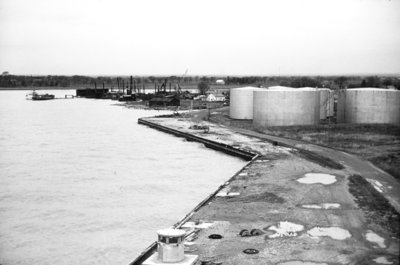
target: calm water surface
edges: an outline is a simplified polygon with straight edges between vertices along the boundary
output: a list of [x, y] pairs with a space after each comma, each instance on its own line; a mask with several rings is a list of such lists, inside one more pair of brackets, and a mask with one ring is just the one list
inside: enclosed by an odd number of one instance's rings
[[[26, 91], [0, 91], [0, 265], [15, 264], [127, 264], [156, 239], [156, 229], [169, 227], [177, 221], [245, 164], [242, 160], [207, 149], [201, 144], [186, 141], [138, 124], [137, 118], [156, 115], [164, 112], [128, 109], [110, 100], [77, 99], [40, 101], [25, 100]], [[72, 91], [50, 91], [58, 96], [75, 93]]]

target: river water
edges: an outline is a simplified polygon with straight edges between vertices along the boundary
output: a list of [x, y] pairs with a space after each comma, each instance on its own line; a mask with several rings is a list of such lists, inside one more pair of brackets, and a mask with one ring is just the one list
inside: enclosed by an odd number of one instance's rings
[[[206, 148], [199, 143], [189, 142], [138, 124], [138, 117], [152, 116], [166, 112], [130, 109], [110, 100], [80, 99], [61, 99], [45, 101], [35, 101], [25, 100], [26, 91], [0, 91], [0, 265], [24, 264], [69, 264], [129, 264], [136, 256], [156, 239], [156, 230], [169, 227], [179, 220], [202, 200], [244, 165], [244, 161]], [[75, 91], [49, 91], [59, 97]]]

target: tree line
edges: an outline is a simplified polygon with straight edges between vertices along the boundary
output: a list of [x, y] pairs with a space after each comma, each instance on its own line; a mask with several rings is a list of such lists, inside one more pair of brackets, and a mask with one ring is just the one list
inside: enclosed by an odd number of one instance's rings
[[[197, 84], [201, 83], [211, 85], [215, 85], [216, 80], [221, 79], [225, 80], [225, 85], [234, 86], [250, 85], [254, 86], [265, 87], [276, 85], [294, 87], [325, 87], [335, 89], [362, 87], [379, 87], [383, 88], [392, 87], [400, 89], [400, 78], [392, 76], [133, 76], [133, 80], [137, 84], [162, 83], [166, 81], [169, 82], [184, 84]], [[6, 88], [19, 87], [92, 87], [97, 86], [99, 88], [103, 85], [107, 87], [127, 87], [130, 81], [130, 76], [115, 77], [105, 76], [100, 76], [96, 77], [79, 75], [67, 76], [50, 75], [44, 76], [20, 75], [11, 75], [5, 72], [0, 77], [0, 87]]]

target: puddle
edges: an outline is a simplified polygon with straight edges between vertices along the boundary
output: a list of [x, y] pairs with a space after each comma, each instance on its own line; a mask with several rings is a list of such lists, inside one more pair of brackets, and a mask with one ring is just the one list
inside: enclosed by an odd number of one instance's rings
[[237, 192], [221, 191], [217, 193], [216, 196], [219, 197], [232, 197], [240, 195], [240, 194], [241, 193]]
[[377, 244], [380, 248], [386, 248], [386, 246], [384, 242], [386, 240], [375, 233], [369, 230], [366, 234], [365, 236], [367, 241]]
[[324, 203], [323, 205], [322, 203], [322, 208], [327, 209], [335, 209], [340, 208], [340, 204], [336, 203]]
[[326, 263], [313, 262], [307, 261], [288, 261], [286, 262], [278, 263], [278, 265], [329, 265]]
[[309, 209], [336, 209], [340, 208], [340, 204], [336, 203], [324, 203], [319, 205], [315, 204], [307, 205], [302, 205], [301, 207]]
[[187, 222], [181, 226], [183, 227], [181, 228], [191, 228], [206, 229], [214, 225], [214, 223], [201, 223], [197, 224], [194, 222], [189, 221], [191, 222]]
[[306, 173], [304, 177], [297, 179], [298, 182], [305, 184], [315, 184], [320, 183], [318, 184], [328, 185], [333, 183], [337, 181], [335, 176], [334, 175], [319, 173]]
[[303, 208], [312, 209], [321, 209], [322, 207], [318, 205], [302, 205]]
[[368, 180], [377, 191], [381, 193], [383, 192], [383, 185], [378, 181], [370, 179], [368, 179]]
[[327, 236], [337, 240], [343, 240], [351, 237], [351, 235], [348, 230], [343, 229], [338, 227], [315, 227], [308, 231], [307, 232], [308, 234], [313, 237]]
[[242, 172], [244, 173], [240, 173], [239, 176], [247, 176], [249, 174], [246, 172]]
[[297, 236], [297, 232], [304, 230], [304, 226], [302, 225], [297, 224], [285, 221], [278, 223], [278, 226], [271, 226], [267, 229], [270, 230], [272, 230], [276, 232], [275, 234], [267, 236], [270, 238], [285, 237], [290, 237]]
[[386, 257], [379, 257], [377, 258], [372, 260], [379, 264], [392, 264], [394, 263], [388, 260], [387, 259]]

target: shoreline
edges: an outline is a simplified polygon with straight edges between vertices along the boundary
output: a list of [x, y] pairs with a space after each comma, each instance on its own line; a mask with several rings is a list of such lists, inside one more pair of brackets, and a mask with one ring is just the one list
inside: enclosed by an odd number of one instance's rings
[[[337, 200], [345, 200], [340, 203], [341, 207], [335, 211], [327, 210], [325, 214], [332, 217], [340, 213], [339, 219], [342, 220], [344, 226], [349, 226], [347, 230], [352, 235], [358, 234], [356, 245], [357, 245], [371, 249], [363, 254], [358, 251], [353, 255], [347, 254], [349, 260], [356, 258], [358, 261], [361, 254], [364, 258], [372, 256], [366, 253], [371, 251], [376, 247], [365, 239], [365, 231], [369, 231], [373, 229], [378, 230], [385, 239], [392, 244], [390, 248], [380, 249], [380, 253], [387, 252], [386, 254], [381, 254], [390, 260], [394, 260], [393, 257], [399, 254], [397, 250], [392, 250], [399, 246], [399, 241], [398, 231], [394, 231], [394, 239], [392, 231], [385, 230], [386, 221], [379, 223], [376, 219], [365, 221], [365, 215], [371, 213], [375, 213], [377, 209], [369, 207], [360, 208], [354, 198], [360, 195], [358, 199], [363, 198], [363, 191], [359, 191], [359, 182], [355, 183], [351, 188], [357, 191], [350, 194], [349, 189], [350, 185], [349, 180], [353, 181], [354, 177], [351, 177], [357, 172], [345, 164], [343, 169], [330, 165], [326, 165], [315, 163], [317, 161], [309, 161], [310, 155], [318, 158], [318, 152], [316, 153], [301, 146], [292, 145], [290, 149], [290, 145], [280, 146], [275, 146], [270, 142], [276, 140], [270, 140], [268, 145], [262, 146], [268, 150], [265, 152], [256, 149], [258, 148], [252, 140], [246, 144], [238, 147], [235, 141], [238, 136], [234, 133], [241, 133], [241, 135], [246, 135], [242, 132], [236, 132], [231, 129], [233, 128], [227, 128], [233, 133], [229, 136], [233, 137], [233, 142], [227, 144], [225, 139], [222, 141], [218, 141], [221, 145], [230, 147], [236, 149], [243, 149], [247, 152], [252, 152], [257, 155], [239, 171], [213, 193], [197, 206], [186, 216], [173, 227], [179, 228], [186, 222], [200, 220], [200, 222], [208, 222], [213, 221], [218, 224], [218, 219], [227, 219], [223, 222], [228, 222], [228, 227], [237, 227], [236, 222], [248, 222], [245, 220], [251, 216], [257, 219], [252, 211], [247, 217], [240, 217], [226, 211], [230, 203], [237, 204], [235, 209], [243, 210], [246, 211], [246, 208], [249, 204], [254, 205], [255, 209], [266, 207], [273, 211], [283, 212], [287, 212], [286, 215], [291, 215], [280, 204], [276, 205], [274, 199], [280, 201], [279, 197], [284, 201], [283, 204], [293, 204], [298, 196], [296, 192], [292, 194], [288, 191], [282, 193], [281, 189], [284, 187], [291, 187], [296, 190], [300, 188], [293, 184], [293, 179], [288, 182], [282, 180], [282, 184], [283, 186], [274, 192], [270, 192], [274, 185], [269, 180], [264, 183], [265, 188], [260, 190], [257, 184], [255, 187], [253, 182], [261, 176], [258, 175], [265, 175], [258, 167], [266, 165], [270, 163], [282, 164], [285, 165], [276, 171], [279, 173], [289, 172], [298, 174], [299, 168], [301, 168], [303, 172], [312, 171], [326, 171], [323, 173], [329, 173], [337, 177], [339, 187], [329, 187], [329, 190], [333, 189], [325, 195], [336, 199]], [[177, 136], [181, 135], [183, 137], [189, 135], [195, 136], [191, 140], [202, 140], [207, 139], [207, 141], [214, 137], [218, 140], [226, 133], [217, 129], [218, 125], [207, 124], [212, 127], [210, 129], [215, 135], [208, 134], [197, 131], [189, 131], [181, 125], [190, 124], [186, 121], [179, 121], [179, 117], [175, 117], [173, 118], [145, 118], [147, 125], [153, 123], [157, 127], [162, 128], [162, 130]], [[207, 249], [212, 246], [215, 251], [221, 251], [225, 249], [222, 245], [215, 241], [212, 242], [203, 235], [202, 229], [197, 229], [197, 231], [191, 231], [196, 234], [196, 239], [191, 241], [193, 244], [198, 246], [196, 251], [193, 252], [196, 254], [200, 254], [200, 259], [205, 259], [210, 254]], [[241, 199], [233, 197], [216, 196], [222, 189], [231, 190], [232, 192], [232, 188], [240, 193], [239, 197], [246, 193], [250, 188], [256, 190]], [[156, 250], [156, 245], [154, 242], [150, 247], [145, 250], [140, 256], [133, 261], [130, 265], [140, 264]], [[234, 262], [230, 259], [231, 254], [227, 256], [222, 254], [222, 256], [217, 259], [223, 260], [229, 264], [246, 264], [242, 254], [237, 257]], [[310, 211], [316, 213], [315, 210], [305, 209], [297, 204], [291, 206], [294, 212], [299, 212], [294, 216], [301, 215], [308, 216]], [[316, 198], [320, 192], [317, 188], [315, 191], [314, 188], [310, 190], [311, 194], [318, 192], [312, 196], [314, 200], [320, 201], [320, 204], [315, 204], [313, 207], [320, 207], [321, 203], [327, 198]], [[240, 238], [236, 238], [239, 231], [230, 235], [229, 242], [224, 242], [235, 245], [242, 240]], [[335, 262], [326, 255], [328, 249], [320, 249], [319, 253], [326, 258], [318, 262]], [[269, 195], [265, 198], [267, 201], [267, 205], [259, 205], [260, 201], [256, 197], [261, 194], [264, 196]], [[307, 151], [304, 158], [299, 157], [299, 154], [296, 154], [295, 149]], [[326, 223], [326, 217], [320, 216], [311, 221]], [[282, 252], [281, 259], [288, 261], [292, 260], [291, 256]], [[358, 225], [355, 227], [346, 221], [349, 217], [349, 211], [351, 217]], [[379, 184], [384, 186], [385, 197], [387, 197], [386, 191], [389, 191], [388, 185], [381, 180]], [[349, 247], [346, 239], [343, 245], [343, 241], [339, 242], [337, 252], [346, 245]], [[398, 198], [390, 197], [389, 202], [395, 205], [399, 203]], [[368, 182], [361, 184], [367, 186], [367, 188], [373, 187], [372, 183], [367, 175]], [[270, 240], [267, 236], [270, 231], [268, 229], [264, 229], [263, 234], [268, 234], [264, 237], [266, 241]], [[301, 222], [298, 217], [291, 220], [301, 224]], [[224, 218], [214, 218], [221, 214], [222, 211]], [[301, 239], [302, 244], [308, 244], [307, 240]], [[259, 261], [264, 262], [264, 258], [258, 255]], [[285, 196], [293, 197], [291, 201], [285, 199]], [[394, 192], [398, 191], [398, 187], [391, 187]], [[287, 168], [289, 167], [293, 167], [298, 169], [293, 171]], [[243, 190], [244, 185], [243, 182], [245, 182], [247, 186], [247, 190]], [[270, 218], [261, 218], [265, 221], [270, 222]], [[297, 250], [305, 255], [307, 251]], [[383, 197], [379, 192], [374, 196]], [[305, 262], [310, 260], [304, 259], [299, 259]], [[234, 222], [230, 221], [225, 221], [233, 218]], [[275, 183], [281, 181], [275, 179]], [[243, 198], [247, 202], [243, 204]], [[251, 171], [254, 170], [250, 175], [248, 171]], [[318, 208], [317, 213], [322, 211]], [[281, 251], [283, 250], [275, 249], [275, 251]], [[365, 202], [368, 206], [370, 202]], [[220, 232], [220, 228], [215, 228]], [[213, 209], [217, 206], [218, 210]], [[276, 263], [267, 263], [271, 265]], [[246, 177], [251, 175], [252, 178]], [[251, 137], [255, 137], [255, 135], [251, 135]], [[253, 163], [256, 161], [261, 163]], [[266, 175], [265, 177], [267, 178], [270, 176]], [[307, 197], [307, 193], [303, 195]], [[228, 201], [220, 201], [224, 199]], [[288, 239], [285, 235], [284, 239]], [[263, 245], [258, 245], [262, 247], [263, 249]], [[302, 192], [300, 189], [298, 192]], [[390, 208], [390, 206], [384, 205]], [[350, 208], [347, 210], [344, 208]], [[228, 252], [230, 250], [224, 250]]]

